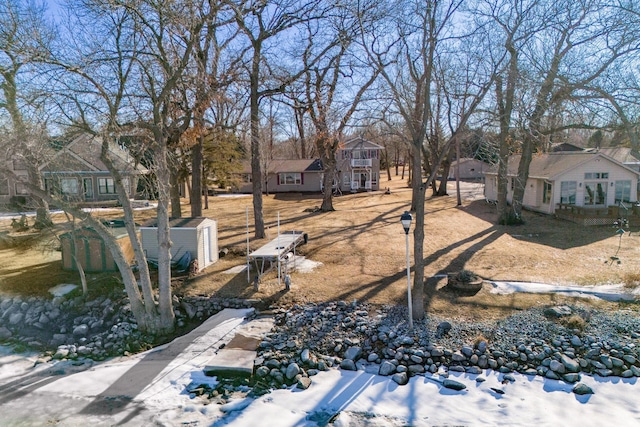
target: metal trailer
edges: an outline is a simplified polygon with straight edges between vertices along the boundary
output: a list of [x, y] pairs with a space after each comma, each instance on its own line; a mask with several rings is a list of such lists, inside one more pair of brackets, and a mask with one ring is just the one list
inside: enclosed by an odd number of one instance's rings
[[257, 274], [254, 278], [254, 287], [258, 291], [258, 285], [262, 276], [276, 267], [278, 268], [278, 276], [280, 279], [281, 267], [282, 264], [288, 264], [288, 260], [293, 257], [295, 261], [295, 255], [296, 247], [307, 243], [308, 239], [308, 235], [300, 231], [290, 231], [279, 234], [278, 237], [272, 240], [248, 255], [248, 260], [253, 262], [256, 269]]

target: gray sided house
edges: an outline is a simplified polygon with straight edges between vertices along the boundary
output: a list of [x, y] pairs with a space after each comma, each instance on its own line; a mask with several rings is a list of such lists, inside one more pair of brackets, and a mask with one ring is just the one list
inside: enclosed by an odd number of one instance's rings
[[[622, 204], [635, 204], [638, 199], [637, 187], [640, 173], [600, 152], [580, 152], [576, 151], [534, 155], [530, 167], [528, 180], [526, 184], [523, 205], [526, 209], [551, 214], [569, 210], [577, 214], [583, 215], [605, 213], [609, 211], [605, 208]], [[507, 202], [512, 201], [520, 155], [510, 156], [508, 163], [508, 183]], [[497, 200], [497, 166], [485, 174], [485, 197], [490, 200]], [[590, 225], [595, 225], [597, 221], [592, 221]]]
[[[194, 218], [176, 218], [170, 220], [170, 237], [172, 244], [171, 250], [172, 262], [178, 262], [186, 252], [189, 252], [191, 260], [197, 260], [199, 271], [216, 262], [219, 256], [218, 251], [217, 224], [215, 220], [203, 217]], [[159, 252], [157, 219], [152, 219], [143, 224], [140, 228], [141, 242], [147, 258], [153, 261], [157, 260]]]
[[[114, 179], [100, 158], [102, 144], [100, 139], [87, 135], [80, 135], [59, 151], [47, 162], [40, 167], [46, 190], [51, 193], [61, 194], [68, 201], [97, 203], [117, 200]], [[123, 177], [123, 181], [131, 198], [135, 197], [139, 178], [147, 173], [147, 169], [136, 163], [126, 150], [114, 144], [109, 148], [116, 167]]]
[[455, 179], [458, 172], [458, 162], [459, 164], [459, 172], [461, 180], [475, 180], [480, 181], [484, 179], [485, 173], [491, 169], [491, 165], [490, 164], [480, 160], [472, 158], [462, 158], [459, 160], [453, 161], [450, 168], [448, 179], [453, 180]]
[[[319, 159], [294, 159], [292, 160], [268, 160], [263, 186], [263, 191], [270, 193], [295, 192], [320, 192], [321, 188], [323, 172], [322, 164]], [[242, 172], [241, 183], [238, 191], [242, 193], [251, 193], [253, 177], [251, 171], [251, 166], [249, 161], [244, 161], [242, 167]]]
[[6, 177], [0, 176], [0, 205], [8, 205], [17, 199], [23, 199], [25, 203], [30, 193], [22, 182], [23, 181], [28, 181], [28, 174], [27, 167], [23, 160], [22, 160], [17, 157], [12, 157], [2, 161], [1, 167], [6, 170], [13, 171], [14, 174], [17, 175], [18, 179], [14, 179], [13, 177]]
[[353, 192], [379, 190], [380, 186], [380, 154], [384, 147], [360, 137], [354, 137], [344, 142], [339, 149], [337, 153], [337, 184], [342, 192]]

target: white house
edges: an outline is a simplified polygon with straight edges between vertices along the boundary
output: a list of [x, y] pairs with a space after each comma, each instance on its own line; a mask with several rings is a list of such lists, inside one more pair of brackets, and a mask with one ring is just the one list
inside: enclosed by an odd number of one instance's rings
[[[603, 208], [616, 205], [620, 202], [636, 203], [638, 199], [637, 187], [640, 173], [600, 152], [559, 152], [546, 154], [534, 154], [529, 170], [529, 176], [526, 184], [523, 205], [527, 209], [549, 214], [566, 205], [590, 208]], [[517, 177], [517, 171], [520, 155], [513, 155], [508, 160], [508, 184], [507, 201], [511, 203]], [[485, 197], [489, 200], [497, 200], [497, 165], [485, 174]]]

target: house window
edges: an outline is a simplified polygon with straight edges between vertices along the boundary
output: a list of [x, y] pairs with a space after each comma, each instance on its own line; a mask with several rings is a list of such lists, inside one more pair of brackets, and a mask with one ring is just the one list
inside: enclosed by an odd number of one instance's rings
[[22, 183], [20, 182], [16, 182], [15, 185], [15, 194], [18, 195], [27, 195], [28, 193], [26, 186]]
[[248, 173], [244, 174], [242, 174], [242, 182], [247, 183], [251, 183], [252, 181], [252, 174]]
[[14, 159], [13, 162], [13, 169], [14, 171], [25, 170], [27, 169], [24, 161], [20, 159]]
[[560, 204], [575, 204], [576, 202], [577, 185], [576, 181], [561, 181]]
[[115, 194], [116, 192], [113, 178], [98, 178], [98, 186], [99, 194]]
[[279, 180], [278, 184], [281, 185], [301, 185], [301, 174], [299, 173], [280, 173], [279, 176]]
[[548, 205], [551, 201], [552, 193], [552, 183], [547, 181], [545, 181], [543, 185], [543, 203]]
[[93, 198], [93, 183], [92, 178], [83, 178], [83, 191], [85, 198], [89, 199]]
[[631, 194], [631, 181], [626, 180], [624, 181], [615, 181], [615, 203], [624, 202], [630, 202]]
[[45, 189], [48, 193], [49, 194], [54, 194], [59, 192], [59, 187], [57, 184], [56, 180], [48, 178], [46, 179], [45, 180]]
[[374, 172], [371, 177], [371, 182], [372, 186], [376, 186], [377, 185], [377, 181], [378, 173]]
[[584, 202], [585, 205], [605, 205], [606, 201], [607, 191], [607, 182], [584, 182], [585, 189]]
[[78, 180], [75, 178], [62, 178], [60, 181], [60, 187], [63, 194], [78, 194]]
[[0, 179], [0, 195], [9, 195], [9, 184], [8, 179]]
[[350, 186], [351, 180], [350, 175], [346, 173], [344, 174], [343, 175], [343, 185], [346, 186]]
[[590, 173], [585, 173], [585, 180], [593, 180], [604, 179], [608, 179], [608, 173], [606, 172], [594, 172]]

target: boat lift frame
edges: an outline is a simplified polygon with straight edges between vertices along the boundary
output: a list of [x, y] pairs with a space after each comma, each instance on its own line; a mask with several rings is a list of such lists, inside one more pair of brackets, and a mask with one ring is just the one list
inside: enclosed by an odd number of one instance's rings
[[283, 262], [287, 266], [290, 255], [288, 254], [293, 254], [293, 258], [295, 263], [295, 255], [297, 246], [307, 243], [308, 239], [308, 235], [300, 231], [288, 231], [277, 235], [279, 236], [248, 255], [247, 263], [253, 262], [256, 269], [257, 274], [254, 279], [254, 286], [257, 290], [261, 277], [277, 266], [278, 270], [278, 277], [280, 280], [281, 272], [281, 266]]

